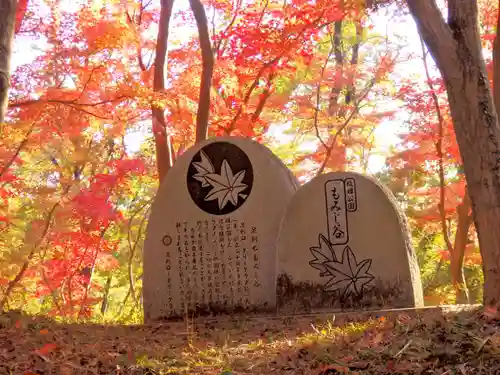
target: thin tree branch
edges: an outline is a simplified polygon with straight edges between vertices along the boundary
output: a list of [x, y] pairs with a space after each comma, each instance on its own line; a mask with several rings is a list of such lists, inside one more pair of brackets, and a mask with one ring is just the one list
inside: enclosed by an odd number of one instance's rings
[[[151, 200], [146, 201], [146, 202], [139, 206], [139, 208], [134, 211], [128, 221], [127, 230], [127, 241], [129, 246], [128, 269], [129, 281], [133, 299], [135, 303], [136, 301], [135, 290], [133, 282], [133, 277], [132, 262], [135, 255], [135, 251], [138, 244], [139, 238], [142, 232], [142, 225], [144, 221], [148, 216], [146, 212], [143, 216], [139, 230], [139, 234], [137, 236], [136, 241], [132, 245], [132, 235], [131, 231], [132, 227], [132, 223], [135, 218], [147, 205], [151, 204]], [[133, 200], [131, 204], [132, 205], [139, 195], [136, 195]]]
[[132, 262], [135, 255], [136, 250], [139, 243], [139, 240], [143, 232], [144, 225], [148, 216], [148, 212], [150, 209], [149, 207], [141, 220], [139, 227], [138, 233], [135, 240], [133, 245], [132, 245], [129, 237], [129, 241], [130, 251], [127, 267], [130, 287], [132, 297], [135, 303], [137, 303], [137, 300], [135, 291], [134, 278], [132, 266]]
[[344, 84], [343, 82], [344, 66], [344, 60], [342, 48], [342, 34], [343, 20], [335, 21], [334, 27], [333, 48], [334, 48], [336, 67], [335, 66], [336, 74], [336, 80], [331, 90], [329, 102], [328, 113], [330, 116], [334, 116], [338, 109], [338, 98], [340, 94], [342, 88]]
[[443, 237], [448, 251], [451, 255], [453, 251], [453, 246], [449, 236], [446, 219], [445, 204], [445, 184], [444, 161], [443, 147], [444, 127], [444, 121], [439, 103], [439, 100], [435, 91], [428, 65], [427, 59], [427, 55], [424, 40], [420, 37], [423, 63], [428, 85], [435, 109], [438, 121], [438, 139], [435, 144], [438, 157], [438, 172], [440, 184], [440, 197], [439, 208], [441, 223]]
[[355, 73], [357, 68], [359, 56], [359, 51], [362, 39], [362, 35], [363, 29], [361, 22], [358, 20], [356, 23], [356, 41], [352, 48], [352, 55], [351, 60], [349, 81], [345, 96], [345, 101], [348, 106], [354, 98], [356, 93], [355, 88]]
[[[256, 77], [247, 92], [244, 98], [243, 103], [238, 109], [235, 115], [228, 128], [224, 129], [225, 133], [229, 136], [235, 127], [237, 122], [243, 113], [243, 110], [247, 105], [254, 90], [257, 86], [260, 79], [262, 77], [266, 70], [273, 66], [276, 63], [284, 56], [287, 50], [285, 47], [282, 52], [266, 63], [264, 64], [258, 72]], [[291, 43], [295, 42], [300, 39], [306, 30], [313, 24], [317, 24], [324, 14], [325, 9], [319, 16], [316, 21], [309, 24], [302, 28], [295, 38], [294, 38], [289, 42]], [[318, 26], [318, 31], [331, 23], [329, 22]]]
[[258, 120], [263, 110], [268, 99], [271, 95], [271, 88], [275, 74], [272, 72], [268, 75], [267, 84], [261, 96], [255, 111], [251, 118], [252, 122], [254, 122]]
[[[217, 42], [215, 44], [215, 52], [218, 58], [220, 58], [223, 54], [226, 48], [228, 42], [228, 38], [222, 38]], [[224, 31], [223, 34], [227, 35], [228, 33], [232, 28], [236, 20], [240, 10], [242, 4], [242, 0], [237, 0], [237, 2], [235, 12], [230, 22]], [[225, 43], [222, 45], [223, 41]]]
[[6, 290], [0, 302], [0, 312], [4, 311], [4, 307], [7, 302], [9, 297], [13, 290], [22, 279], [29, 266], [31, 261], [34, 256], [36, 251], [46, 238], [46, 237], [49, 232], [54, 215], [57, 208], [60, 204], [60, 201], [54, 204], [49, 212], [45, 221], [45, 226], [42, 233], [40, 237], [34, 244], [21, 268], [14, 278], [9, 282]]
[[108, 305], [109, 292], [111, 287], [112, 277], [112, 275], [109, 275], [106, 282], [104, 290], [103, 301], [102, 299], [101, 307], [100, 312], [101, 310], [101, 315], [104, 315], [107, 309]]
[[27, 143], [29, 139], [29, 137], [34, 129], [34, 123], [33, 123], [23, 139], [16, 149], [16, 150], [12, 156], [3, 167], [2, 171], [0, 173], [0, 178], [9, 170], [11, 166], [19, 155], [21, 151]]
[[322, 146], [324, 147], [326, 151], [331, 153], [330, 148], [323, 139], [320, 134], [318, 122], [319, 115], [320, 109], [320, 102], [321, 86], [325, 71], [332, 55], [335, 52], [336, 48], [335, 35], [332, 39], [331, 48], [328, 54], [322, 67], [316, 91], [316, 104], [314, 110], [313, 125], [315, 129], [315, 133]]
[[462, 203], [457, 208], [457, 224], [454, 245], [454, 251], [451, 255], [451, 260], [450, 264], [452, 280], [456, 295], [456, 303], [470, 303], [470, 297], [464, 273], [464, 269], [463, 265], [470, 227], [472, 223], [472, 217], [469, 213], [471, 209], [471, 201], [466, 187]]
[[337, 140], [340, 135], [350, 123], [356, 114], [357, 115], [361, 107], [360, 105], [362, 101], [364, 101], [377, 81], [374, 77], [368, 84], [364, 91], [364, 93], [357, 99], [353, 110], [345, 120], [338, 130], [336, 132], [329, 147], [326, 152], [325, 158], [323, 162], [315, 175], [318, 176], [323, 173], [330, 158], [337, 141]]
[[49, 99], [38, 99], [28, 100], [20, 102], [13, 102], [9, 103], [9, 108], [24, 107], [37, 104], [60, 104], [76, 106], [87, 107], [94, 107], [106, 104], [109, 104], [127, 99], [132, 99], [132, 97], [124, 95], [119, 96], [116, 98], [104, 100], [99, 102], [91, 103], [79, 103], [77, 102], [81, 95], [78, 99], [71, 100]]

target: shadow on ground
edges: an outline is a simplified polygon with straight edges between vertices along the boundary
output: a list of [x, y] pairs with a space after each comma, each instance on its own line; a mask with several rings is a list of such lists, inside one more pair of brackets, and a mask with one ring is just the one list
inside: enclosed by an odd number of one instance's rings
[[459, 312], [444, 312], [438, 309], [424, 311], [375, 314], [349, 314], [335, 317], [326, 315], [297, 317], [237, 319], [229, 321], [207, 321], [194, 324], [182, 322], [144, 326], [63, 325], [39, 318], [24, 317], [16, 314], [0, 315], [0, 374], [48, 375], [103, 374], [137, 375], [154, 374], [300, 374], [304, 375], [361, 374], [439, 374], [444, 375], [461, 374], [500, 374], [500, 322], [486, 318], [479, 310]]

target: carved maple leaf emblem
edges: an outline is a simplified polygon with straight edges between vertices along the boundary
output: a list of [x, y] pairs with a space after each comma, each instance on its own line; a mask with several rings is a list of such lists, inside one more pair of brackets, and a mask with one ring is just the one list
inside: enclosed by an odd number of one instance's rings
[[197, 162], [193, 162], [193, 166], [197, 169], [197, 173], [193, 175], [193, 178], [202, 183], [202, 187], [206, 187], [210, 186], [205, 177], [208, 174], [212, 174], [216, 172], [213, 165], [209, 158], [203, 150], [200, 150], [201, 161]]
[[205, 196], [205, 201], [218, 200], [218, 206], [221, 211], [230, 201], [235, 206], [237, 206], [239, 198], [246, 199], [247, 195], [241, 193], [249, 186], [242, 182], [245, 175], [245, 170], [239, 171], [235, 175], [226, 159], [222, 163], [220, 175], [215, 173], [208, 173], [204, 175], [206, 182], [212, 186], [212, 190]]
[[374, 278], [375, 277], [368, 272], [372, 263], [372, 259], [366, 259], [358, 263], [354, 254], [350, 248], [346, 246], [343, 252], [341, 261], [335, 261], [324, 263], [324, 266], [329, 274], [333, 276], [325, 285], [324, 289], [327, 291], [340, 291], [343, 298], [348, 298], [352, 293], [358, 297], [362, 296], [363, 291]]
[[311, 247], [310, 246], [310, 250], [315, 259], [309, 262], [312, 267], [317, 269], [321, 272], [319, 276], [324, 276], [328, 274], [328, 272], [324, 264], [324, 263], [337, 261], [337, 259], [333, 248], [330, 242], [320, 233], [318, 237], [319, 246]]

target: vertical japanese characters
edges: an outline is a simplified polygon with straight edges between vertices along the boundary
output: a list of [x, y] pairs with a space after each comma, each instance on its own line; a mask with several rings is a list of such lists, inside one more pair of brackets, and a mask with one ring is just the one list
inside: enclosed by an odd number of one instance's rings
[[[247, 233], [246, 225], [244, 221], [228, 217], [224, 219], [212, 219], [210, 224], [209, 220], [192, 222], [186, 221], [176, 223], [177, 236], [176, 241], [176, 259], [172, 259], [170, 244], [165, 254], [165, 268], [167, 273], [169, 312], [173, 313], [172, 298], [171, 274], [174, 261], [178, 267], [181, 302], [181, 310], [194, 310], [209, 304], [225, 306], [232, 305], [247, 307], [251, 305], [251, 290], [262, 288], [260, 281], [260, 254], [259, 239], [257, 227], [251, 227], [250, 233]], [[210, 248], [219, 250], [214, 252]]]
[[280, 160], [264, 146], [247, 138], [233, 137], [216, 137], [195, 146], [185, 152], [176, 162], [162, 183], [151, 211], [145, 243], [143, 288], [145, 320], [151, 323], [157, 319], [175, 319], [185, 316], [203, 316], [255, 311], [268, 312], [276, 307], [276, 256], [279, 227], [286, 207], [299, 185]]
[[340, 245], [345, 244], [349, 241], [347, 217], [346, 205], [346, 201], [344, 181], [339, 179], [340, 180], [331, 180], [325, 183], [326, 206], [327, 212], [328, 233], [328, 237], [331, 243], [335, 245]]

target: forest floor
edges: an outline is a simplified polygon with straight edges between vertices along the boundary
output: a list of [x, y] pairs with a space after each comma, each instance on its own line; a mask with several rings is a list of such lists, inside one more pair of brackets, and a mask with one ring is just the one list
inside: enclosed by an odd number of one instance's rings
[[295, 317], [238, 319], [192, 323], [169, 323], [153, 325], [120, 326], [116, 325], [60, 324], [39, 318], [24, 317], [14, 314], [0, 315], [0, 375], [59, 375], [114, 374], [118, 375], [173, 374], [212, 374], [216, 375], [263, 374], [331, 375], [336, 374], [418, 374], [463, 375], [500, 374], [500, 323], [477, 309], [459, 312], [431, 309], [422, 311], [369, 314], [351, 314]]

